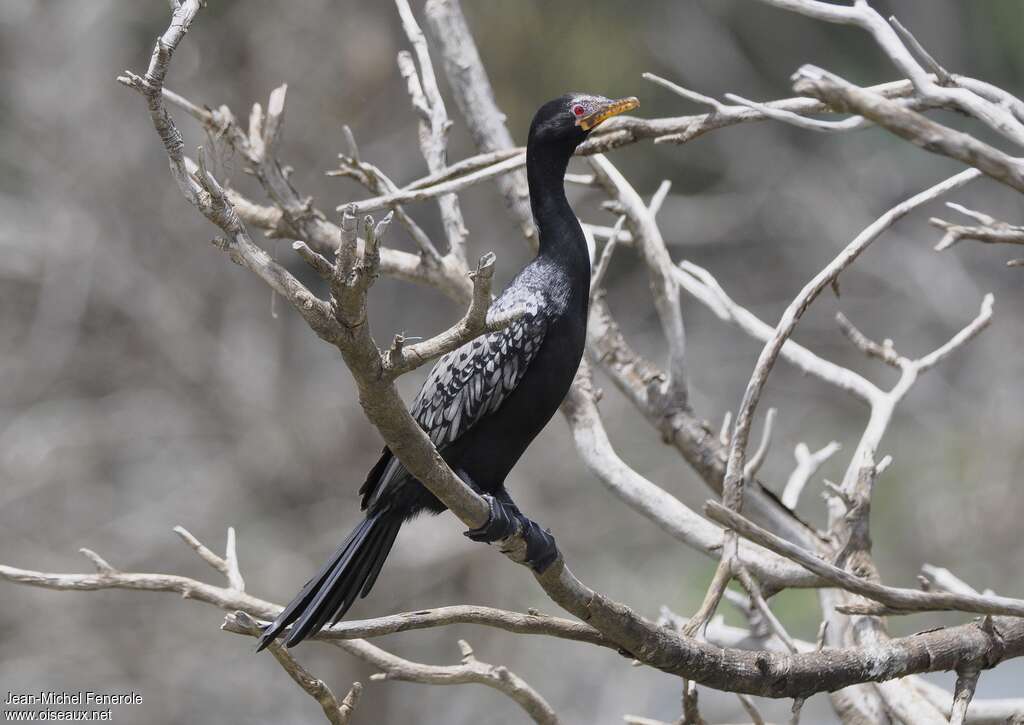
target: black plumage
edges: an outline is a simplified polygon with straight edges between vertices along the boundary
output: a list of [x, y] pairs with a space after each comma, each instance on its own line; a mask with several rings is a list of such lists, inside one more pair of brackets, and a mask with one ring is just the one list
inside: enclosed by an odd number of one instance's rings
[[[527, 561], [541, 571], [558, 557], [553, 538], [520, 513], [504, 488], [505, 477], [560, 405], [577, 370], [584, 348], [590, 278], [590, 255], [583, 232], [564, 193], [564, 176], [570, 157], [589, 132], [606, 118], [638, 106], [635, 99], [614, 100], [583, 94], [568, 94], [543, 105], [532, 120], [527, 147], [527, 170], [532, 211], [539, 231], [539, 254], [517, 276], [492, 305], [489, 316], [515, 310], [522, 314], [502, 330], [479, 337], [437, 360], [410, 409], [450, 467], [468, 484], [489, 497], [492, 518], [485, 526], [466, 534], [476, 541], [495, 541], [509, 534], [517, 524], [527, 540]], [[357, 596], [365, 596], [373, 586], [403, 522], [423, 511], [440, 512], [446, 508], [385, 449], [360, 490], [366, 517], [260, 638], [260, 650], [291, 625], [285, 645], [292, 646], [344, 615]]]

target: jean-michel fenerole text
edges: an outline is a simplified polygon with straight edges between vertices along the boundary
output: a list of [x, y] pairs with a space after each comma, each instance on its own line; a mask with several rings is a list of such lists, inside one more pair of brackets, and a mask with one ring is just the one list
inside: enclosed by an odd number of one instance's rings
[[7, 705], [101, 705], [142, 704], [142, 696], [133, 691], [125, 693], [106, 693], [90, 691], [78, 691], [74, 692], [60, 691], [43, 691], [36, 693], [20, 693], [8, 691], [2, 704]]

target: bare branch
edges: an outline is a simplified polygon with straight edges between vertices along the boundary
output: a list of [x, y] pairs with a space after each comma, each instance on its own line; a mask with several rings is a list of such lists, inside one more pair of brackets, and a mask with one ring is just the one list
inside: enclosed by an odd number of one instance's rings
[[[682, 629], [682, 633], [688, 637], [695, 637], [708, 625], [725, 593], [733, 575], [733, 565], [736, 560], [736, 556], [723, 555], [717, 567], [700, 606]], [[722, 547], [723, 552], [730, 542], [724, 541]]]
[[938, 589], [953, 593], [960, 593], [973, 595], [978, 594], [978, 591], [960, 579], [947, 569], [931, 565], [926, 563], [922, 565], [922, 578], [929, 583], [927, 588], [934, 589]]
[[963, 225], [951, 223], [934, 217], [929, 220], [932, 225], [944, 230], [945, 234], [939, 242], [933, 248], [937, 251], [942, 251], [965, 239], [975, 240], [983, 243], [994, 244], [1024, 244], [1024, 227], [1007, 224], [987, 215], [948, 201], [946, 206], [981, 222], [980, 226]]
[[892, 341], [887, 339], [880, 344], [870, 339], [857, 328], [841, 312], [837, 312], [835, 318], [842, 331], [854, 346], [866, 355], [878, 359], [899, 370], [902, 363], [906, 362], [894, 349]]
[[740, 694], [742, 695], [738, 695], [741, 705], [751, 719], [751, 725], [766, 725], [765, 721], [752, 699], [748, 696]]
[[[438, 86], [425, 37], [416, 20], [407, 0], [395, 0], [403, 28], [415, 52], [418, 68], [418, 76], [410, 55], [404, 51], [398, 54], [398, 62], [401, 74], [406, 80], [413, 107], [421, 111], [419, 139], [423, 156], [431, 173], [441, 173], [447, 165], [447, 138], [451, 123], [448, 117], [444, 101]], [[465, 240], [467, 234], [457, 196], [453, 194], [446, 194], [437, 199], [449, 246], [449, 254], [456, 260], [464, 264], [466, 259]]]
[[797, 464], [787, 481], [781, 500], [789, 509], [795, 509], [798, 503], [800, 495], [810, 479], [825, 461], [842, 448], [836, 440], [831, 442], [812, 454], [805, 443], [798, 443], [793, 451]]
[[[1003, 725], [1009, 723], [1016, 725], [1020, 722], [1024, 722], [1024, 698], [990, 699], [972, 698], [967, 710], [965, 723], [977, 725]], [[914, 678], [914, 687], [929, 702], [938, 709], [948, 718], [952, 716], [952, 697], [947, 690], [920, 678]]]
[[660, 720], [634, 715], [627, 714], [623, 716], [624, 722], [628, 725], [676, 725], [673, 723], [669, 723]]
[[774, 423], [777, 412], [776, 408], [769, 408], [766, 415], [760, 444], [754, 454], [750, 457], [745, 466], [744, 473], [744, 477], [748, 479], [756, 475], [767, 456], [772, 440]]
[[[213, 552], [200, 542], [186, 529], [180, 525], [174, 527], [173, 531], [209, 565], [226, 576], [228, 575], [229, 571], [226, 560]], [[240, 591], [244, 591], [243, 587]]]
[[334, 272], [334, 265], [323, 256], [313, 250], [304, 241], [295, 241], [292, 246], [293, 250], [297, 252], [320, 277], [328, 281], [332, 279]]
[[899, 103], [867, 90], [853, 85], [835, 75], [814, 66], [804, 65], [794, 76], [794, 91], [823, 100], [837, 111], [858, 113], [895, 134], [926, 150], [953, 158], [981, 171], [990, 177], [1019, 191], [1024, 191], [1024, 167], [1020, 161], [966, 133], [946, 127]]
[[[471, 295], [471, 283], [466, 274], [466, 267], [442, 256], [438, 264], [423, 264], [421, 256], [383, 246], [379, 248], [381, 273], [403, 280], [435, 288], [454, 301], [467, 302]], [[242, 220], [265, 231], [270, 237], [304, 238], [313, 249], [328, 252], [337, 251], [342, 231], [336, 224], [328, 223], [322, 227], [321, 236], [314, 238], [304, 237], [301, 230], [287, 221], [279, 208], [261, 206], [252, 202], [240, 194], [229, 189], [226, 194]], [[396, 213], [396, 218], [401, 219], [403, 215]]]
[[[673, 265], [653, 213], [621, 173], [602, 154], [588, 158], [598, 181], [611, 197], [621, 203], [636, 245], [647, 265], [652, 292], [664, 335], [669, 347], [668, 374], [663, 393], [668, 400], [685, 403], [687, 397], [686, 382], [686, 349], [685, 332], [680, 304], [678, 285], [672, 273]], [[659, 195], [667, 193], [665, 185]]]
[[[634, 351], [621, 333], [602, 296], [598, 294], [592, 299], [588, 327], [588, 352], [665, 440], [671, 443], [711, 489], [720, 494], [725, 471], [725, 453], [714, 432], [686, 406], [669, 406], [651, 390], [663, 384], [664, 374], [654, 365]], [[750, 487], [746, 502], [747, 510], [759, 520], [767, 522], [770, 527], [788, 538], [814, 546], [818, 538], [816, 532], [798, 519], [755, 481]]]
[[983, 299], [978, 316], [946, 343], [927, 355], [913, 362], [919, 373], [927, 371], [946, 358], [953, 352], [964, 345], [975, 337], [989, 325], [992, 319], [994, 298], [990, 292]]
[[491, 281], [493, 276], [495, 257], [491, 252], [480, 258], [476, 271], [471, 274], [473, 281], [473, 292], [469, 308], [463, 318], [447, 330], [432, 338], [409, 345], [404, 344], [404, 339], [398, 335], [384, 362], [385, 375], [395, 378], [460, 347], [483, 333], [501, 330], [517, 318], [515, 312], [498, 316], [488, 314], [491, 302]]
[[[839, 6], [814, 0], [760, 0], [767, 4], [829, 22], [858, 26], [868, 32], [901, 73], [911, 80], [918, 96], [929, 101], [974, 117], [1019, 145], [1024, 145], [1024, 124], [1002, 103], [996, 103], [966, 88], [940, 85], [917, 61], [893, 26], [903, 27], [896, 22], [890, 24], [864, 0], [859, 0], [851, 6]], [[904, 39], [912, 39], [911, 48], [939, 73], [940, 84], [948, 75], [903, 28]], [[870, 114], [862, 114], [877, 122]]]
[[[709, 644], [671, 639], [661, 628], [661, 646], [647, 651], [658, 654], [654, 665], [673, 674], [686, 675], [709, 686], [744, 693], [777, 697], [795, 697], [859, 682], [904, 676], [916, 672], [955, 669], [961, 661], [984, 661], [993, 666], [1003, 659], [1024, 655], [1024, 623], [1013, 619], [996, 621], [1002, 641], [996, 650], [991, 637], [972, 624], [887, 642], [870, 652], [859, 649], [835, 650], [789, 656], [724, 650]], [[53, 589], [83, 591], [115, 588], [177, 592], [186, 598], [207, 602], [229, 612], [240, 610], [252, 616], [271, 620], [282, 608], [239, 591], [173, 575], [124, 573], [52, 574], [0, 565], [0, 579]], [[333, 640], [335, 644], [365, 659], [382, 656], [381, 651], [363, 640]], [[608, 608], [612, 603], [591, 592], [600, 600], [592, 604], [592, 625], [610, 626]], [[566, 627], [546, 620], [534, 630], [547, 635], [552, 627], [567, 632]], [[486, 616], [474, 621], [491, 624], [496, 617]], [[784, 678], [771, 673], [788, 673]]]
[[[363, 622], [347, 622], [322, 630], [314, 638], [331, 640], [333, 644], [383, 669], [389, 678], [443, 684], [481, 683], [505, 693], [523, 707], [537, 722], [555, 725], [557, 719], [547, 703], [523, 680], [506, 669], [478, 662], [467, 653], [462, 667], [438, 667], [411, 662], [397, 657], [356, 637], [359, 630], [363, 636], [376, 636], [405, 630], [467, 622], [495, 626], [512, 631], [549, 634], [608, 646], [592, 628], [566, 620], [535, 615], [525, 615], [482, 607], [456, 607], [426, 612], [416, 612]], [[22, 570], [0, 565], [0, 578], [41, 587], [79, 591], [115, 588], [179, 592], [184, 597], [206, 602], [228, 611], [223, 630], [257, 636], [263, 631], [252, 616], [273, 620], [282, 607], [247, 595], [242, 586], [218, 587], [181, 576], [102, 571], [95, 575], [51, 574]], [[347, 723], [356, 705], [361, 687], [355, 686], [341, 703], [325, 685], [296, 662], [283, 647], [274, 642], [270, 647], [289, 676], [319, 702], [331, 723]], [[212, 567], [223, 573], [233, 569], [226, 561], [237, 560], [232, 540], [228, 547], [229, 560], [219, 558], [180, 526], [174, 531]]]
[[[426, 665], [399, 657], [363, 640], [334, 640], [332, 644], [380, 669], [382, 672], [371, 676], [371, 680], [397, 680], [439, 685], [482, 684], [504, 693], [522, 707], [534, 721], [543, 725], [557, 725], [558, 719], [548, 703], [527, 683], [505, 667], [486, 664], [478, 661], [464, 650], [463, 665], [449, 666]], [[225, 631], [252, 636], [260, 636], [262, 628], [242, 613], [228, 613], [222, 626]]]
[[953, 702], [949, 721], [951, 725], [961, 725], [965, 724], [968, 708], [974, 695], [981, 670], [976, 666], [966, 666], [959, 671], [955, 685]]
[[349, 691], [343, 699], [340, 705], [341, 719], [341, 725], [348, 725], [360, 700], [362, 692], [362, 684], [355, 681]]
[[[425, 6], [428, 27], [441, 55], [444, 71], [457, 106], [478, 149], [483, 152], [504, 151], [515, 145], [505, 122], [505, 116], [498, 107], [486, 72], [458, 0], [428, 0]], [[517, 170], [496, 179], [509, 212], [532, 247], [536, 248], [538, 240], [529, 203], [526, 176], [523, 170]]]
[[[708, 623], [705, 629], [706, 640], [722, 648], [760, 651], [765, 649], [777, 652], [788, 652], [786, 645], [769, 631], [767, 637], [751, 629], [725, 624], [723, 616], [717, 613]], [[675, 613], [663, 605], [658, 623], [677, 631], [683, 631], [689, 620]], [[793, 640], [800, 652], [816, 652], [814, 643], [798, 640]], [[744, 605], [743, 613], [747, 616], [751, 614], [748, 600]], [[731, 598], [733, 591], [727, 589], [727, 597]]]
[[681, 721], [681, 725], [708, 725], [707, 721], [701, 716], [698, 705], [698, 691], [696, 685], [684, 680], [683, 701], [683, 716]]
[[837, 121], [825, 121], [809, 118], [794, 112], [775, 108], [766, 104], [753, 101], [732, 93], [726, 93], [725, 97], [734, 102], [761, 112], [768, 118], [795, 126], [802, 129], [820, 132], [843, 132], [860, 128], [871, 125], [864, 117], [856, 115]]
[[785, 645], [790, 652], [795, 653], [799, 650], [793, 639], [786, 630], [781, 622], [771, 610], [764, 596], [758, 583], [744, 566], [740, 566], [735, 573], [738, 580], [748, 593], [753, 604], [764, 618], [771, 630]]
[[199, 8], [199, 0], [185, 0], [174, 13], [169, 30], [156, 44], [150, 66], [144, 78], [128, 71], [118, 79], [124, 84], [138, 91], [146, 98], [152, 121], [168, 155], [173, 176], [186, 199], [209, 220], [223, 230], [228, 238], [216, 240], [216, 245], [228, 254], [232, 260], [251, 270], [293, 306], [320, 337], [331, 341], [337, 336], [338, 328], [326, 305], [264, 251], [253, 243], [221, 186], [206, 168], [204, 157], [200, 154], [198, 167], [192, 168], [184, 156], [182, 138], [162, 101], [162, 85], [173, 51], [193, 20]]
[[955, 81], [951, 75], [942, 65], [938, 63], [909, 30], [901, 24], [895, 16], [890, 16], [889, 22], [899, 35], [904, 43], [920, 60], [928, 72], [936, 76], [938, 83], [945, 86], [955, 85]]
[[95, 574], [62, 574], [41, 572], [0, 565], [0, 579], [56, 590], [91, 591], [110, 589], [120, 589], [176, 592], [186, 599], [193, 599], [211, 604], [225, 610], [239, 609], [254, 615], [269, 619], [275, 616], [281, 607], [256, 598], [244, 592], [208, 584], [182, 576], [158, 574], [119, 572], [99, 572]]
[[[768, 102], [763, 105], [767, 110], [756, 109], [745, 106], [725, 106], [720, 104], [709, 114], [663, 119], [612, 119], [602, 126], [605, 131], [583, 145], [578, 153], [603, 152], [648, 138], [653, 138], [655, 143], [687, 143], [711, 131], [746, 122], [770, 120], [777, 118], [777, 111], [793, 113], [802, 116], [835, 112], [824, 103], [804, 97], [798, 97]], [[871, 89], [889, 98], [906, 98], [912, 96], [915, 87], [908, 81], [904, 80], [872, 86]]]
[[723, 448], [728, 448], [731, 431], [732, 411], [727, 410], [724, 415], [719, 431], [718, 441]]
[[[327, 176], [340, 176], [353, 179], [377, 195], [397, 192], [398, 187], [380, 168], [361, 159], [355, 139], [348, 125], [343, 127], [349, 146], [349, 155], [339, 154], [339, 169], [327, 172]], [[430, 265], [435, 266], [441, 264], [441, 256], [430, 239], [421, 227], [400, 207], [392, 207], [398, 221], [408, 232], [419, 248], [421, 254]]]
[[590, 286], [592, 296], [598, 293], [602, 286], [603, 282], [611, 261], [612, 256], [619, 242], [619, 235], [625, 223], [626, 218], [624, 215], [619, 217], [611, 231], [607, 243], [603, 249], [600, 257], [592, 275]]
[[[294, 659], [284, 646], [276, 642], [271, 642], [268, 647], [275, 658], [291, 679], [320, 704], [328, 721], [334, 725], [348, 725], [353, 711], [357, 704], [362, 691], [362, 683], [355, 682], [343, 702], [339, 702], [335, 695], [323, 681], [313, 675]], [[242, 610], [227, 616], [241, 628], [258, 632], [259, 628], [254, 620]]]
[[[767, 343], [774, 335], [774, 328], [761, 320], [731, 299], [710, 272], [689, 261], [685, 260], [679, 263], [676, 275], [682, 287], [721, 319], [738, 327], [753, 338]], [[804, 372], [827, 382], [853, 395], [862, 401], [870, 403], [880, 392], [876, 386], [855, 372], [824, 359], [792, 340], [786, 339], [780, 351], [780, 357]]]
[[[589, 365], [584, 362], [563, 405], [563, 410], [571, 428], [578, 453], [586, 466], [604, 485], [628, 505], [679, 541], [710, 556], [718, 556], [723, 535], [720, 530], [692, 511], [672, 495], [639, 474], [619, 457], [608, 438], [597, 408], [595, 390]], [[743, 559], [761, 582], [774, 590], [789, 587], [813, 586], [815, 582], [763, 551], [744, 545]]]
[[705, 514], [715, 521], [735, 531], [745, 538], [797, 563], [841, 588], [881, 603], [892, 609], [910, 612], [933, 611], [956, 611], [1024, 617], [1024, 601], [1005, 597], [928, 592], [884, 586], [861, 578], [828, 563], [817, 556], [768, 532], [736, 513], [713, 501], [705, 503]]
[[794, 12], [823, 21], [838, 23], [852, 23], [857, 17], [854, 7], [818, 0], [761, 0], [766, 4]]
[[264, 210], [230, 189], [226, 192], [229, 200], [244, 220], [277, 235], [305, 239], [315, 248], [322, 252], [337, 246], [337, 228], [325, 219], [323, 213], [313, 207], [313, 199], [300, 195], [285, 172], [285, 167], [278, 159], [278, 149], [282, 135], [284, 109], [287, 87], [283, 85], [272, 91], [266, 114], [259, 103], [253, 105], [248, 132], [243, 129], [230, 109], [223, 105], [214, 110], [202, 107], [166, 89], [162, 91], [163, 99], [177, 106], [192, 116], [212, 135], [225, 141], [248, 162], [250, 168], [274, 205], [271, 210]]
[[[264, 114], [259, 104], [254, 104], [249, 133], [243, 132], [227, 105], [211, 112], [165, 89], [164, 98], [193, 116], [210, 132], [224, 139], [247, 160], [275, 206], [261, 207], [237, 192], [228, 189], [228, 197], [244, 221], [259, 227], [270, 235], [304, 239], [315, 249], [322, 252], [337, 249], [339, 231], [337, 226], [327, 221], [323, 213], [312, 206], [312, 200], [298, 194], [276, 156], [276, 148], [279, 138], [286, 85], [272, 92], [271, 136], [264, 133]], [[456, 300], [469, 290], [457, 276], [464, 265], [454, 264], [452, 260], [442, 260], [426, 234], [404, 211], [396, 211], [398, 220], [408, 231], [428, 263], [423, 265], [419, 258], [394, 250], [383, 250], [384, 272], [412, 281], [432, 284]], [[344, 172], [377, 193], [396, 190], [394, 183], [376, 167], [357, 158], [342, 157], [351, 163]], [[358, 157], [358, 150], [349, 130], [350, 149]]]
[[663, 87], [675, 94], [693, 102], [710, 107], [719, 113], [729, 113], [730, 110], [734, 110], [711, 97], [685, 88], [673, 82], [652, 73], [644, 72], [641, 77]]
[[746, 447], [753, 415], [769, 373], [785, 342], [792, 333], [803, 313], [816, 297], [874, 241], [887, 229], [906, 214], [941, 195], [964, 185], [978, 176], [977, 170], [969, 169], [933, 186], [890, 209], [858, 235], [841, 253], [810, 281], [804, 287], [783, 313], [773, 336], [765, 345], [753, 371], [737, 415], [730, 447], [724, 485], [723, 501], [728, 508], [738, 510], [742, 501], [743, 475]]
[[81, 553], [93, 563], [98, 573], [105, 574], [115, 574], [119, 572], [99, 555], [95, 552], [86, 548], [80, 548], [79, 551]]
[[[525, 147], [508, 147], [500, 150], [482, 153], [467, 158], [452, 164], [439, 172], [430, 174], [409, 183], [403, 187], [404, 192], [420, 189], [435, 188], [442, 183], [457, 178], [464, 177], [474, 172], [492, 167], [515, 157], [524, 156], [525, 152]], [[525, 167], [525, 159], [521, 163]]]
[[[380, 196], [365, 200], [354, 202], [356, 213], [370, 213], [383, 209], [393, 209], [403, 204], [428, 200], [452, 194], [467, 187], [523, 167], [526, 161], [525, 152], [520, 152], [513, 156], [462, 175], [452, 176], [431, 185], [408, 187]], [[339, 212], [349, 204], [338, 205]]]
[[613, 649], [618, 648], [591, 626], [567, 619], [543, 615], [533, 612], [526, 614], [488, 607], [471, 605], [455, 605], [388, 615], [366, 620], [352, 620], [342, 621], [321, 630], [314, 638], [329, 640], [338, 639], [369, 638], [408, 631], [462, 624], [482, 625], [518, 634], [551, 636], [557, 638], [587, 643]]
[[224, 561], [229, 588], [242, 592], [245, 591], [245, 582], [240, 572], [236, 548], [236, 537], [234, 527], [228, 527]]

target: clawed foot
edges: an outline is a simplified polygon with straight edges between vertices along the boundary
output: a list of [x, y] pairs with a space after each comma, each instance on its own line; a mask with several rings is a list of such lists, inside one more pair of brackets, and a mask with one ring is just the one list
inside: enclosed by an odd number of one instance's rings
[[526, 562], [536, 573], [542, 573], [558, 558], [559, 554], [554, 538], [548, 530], [543, 529], [536, 523], [521, 513], [515, 504], [498, 500], [488, 494], [482, 494], [490, 509], [488, 521], [481, 527], [463, 532], [472, 541], [491, 543], [505, 539], [517, 533], [521, 534], [526, 544]]

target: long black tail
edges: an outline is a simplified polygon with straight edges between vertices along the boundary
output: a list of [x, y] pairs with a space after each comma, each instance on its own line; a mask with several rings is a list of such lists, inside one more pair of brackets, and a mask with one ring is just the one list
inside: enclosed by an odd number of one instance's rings
[[293, 625], [285, 641], [288, 648], [319, 632], [333, 616], [333, 623], [341, 619], [353, 603], [357, 595], [364, 597], [369, 593], [391, 549], [403, 521], [403, 517], [387, 511], [371, 514], [355, 528], [320, 571], [306, 583], [304, 587], [259, 639], [257, 651], [262, 650], [282, 633], [288, 625]]

